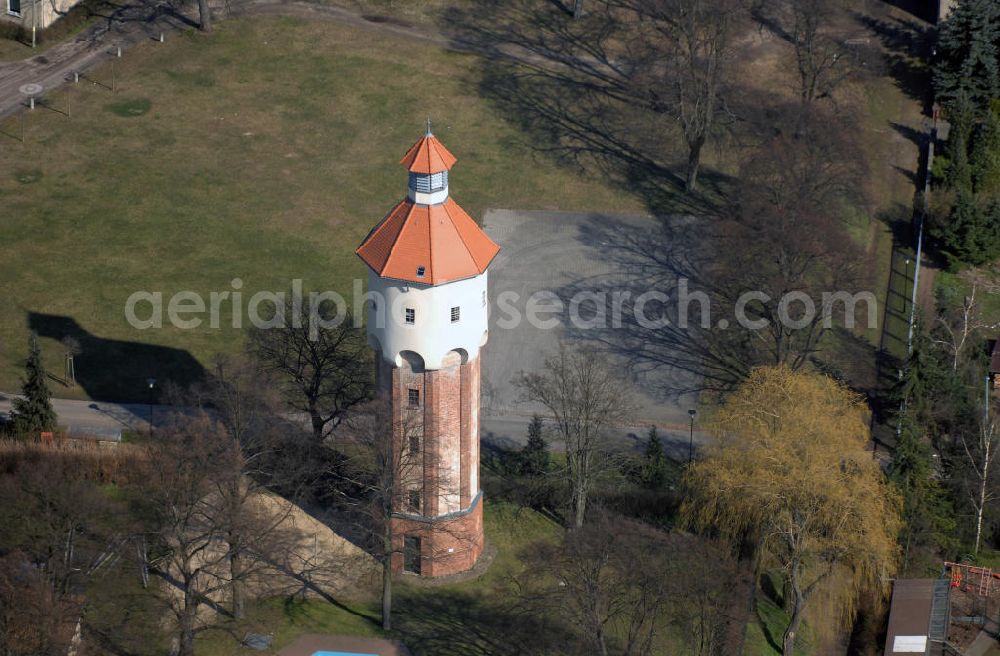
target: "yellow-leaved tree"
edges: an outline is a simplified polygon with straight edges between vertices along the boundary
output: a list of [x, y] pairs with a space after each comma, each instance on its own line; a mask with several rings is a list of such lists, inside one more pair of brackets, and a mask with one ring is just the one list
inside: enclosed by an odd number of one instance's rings
[[[681, 511], [689, 525], [701, 529], [716, 529], [736, 544], [748, 539], [755, 543], [758, 573], [779, 570], [785, 578], [786, 605], [791, 617], [783, 637], [782, 654], [790, 656], [804, 615], [817, 596], [834, 603], [843, 621], [851, 619], [860, 592], [884, 593], [898, 557], [899, 499], [866, 446], [870, 438], [863, 399], [829, 377], [813, 373], [795, 372], [784, 366], [758, 368], [722, 405], [713, 423], [714, 442], [686, 474], [688, 496]], [[832, 623], [829, 617], [817, 617], [816, 626]]]

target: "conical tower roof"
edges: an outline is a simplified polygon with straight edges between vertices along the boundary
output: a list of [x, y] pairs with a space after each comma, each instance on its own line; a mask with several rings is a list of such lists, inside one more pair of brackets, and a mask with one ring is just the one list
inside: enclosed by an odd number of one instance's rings
[[455, 156], [429, 131], [411, 147], [399, 162], [412, 173], [431, 174], [450, 170], [457, 160]]
[[[429, 205], [417, 203], [408, 198], [398, 203], [368, 235], [355, 252], [378, 276], [423, 284], [436, 285], [483, 274], [500, 249], [455, 201], [448, 197], [442, 202]], [[447, 170], [457, 159], [429, 133], [408, 150], [403, 162], [411, 172], [429, 174]], [[417, 171], [414, 167], [425, 169]]]
[[357, 254], [380, 276], [418, 283], [434, 285], [470, 277], [483, 273], [500, 249], [479, 227], [470, 216], [450, 198], [445, 202], [437, 205], [418, 205], [407, 199], [399, 203], [371, 233], [357, 250]]

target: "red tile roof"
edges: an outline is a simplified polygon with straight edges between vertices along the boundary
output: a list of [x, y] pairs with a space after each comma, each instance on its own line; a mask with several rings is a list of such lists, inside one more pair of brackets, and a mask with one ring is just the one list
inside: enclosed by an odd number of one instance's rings
[[430, 174], [450, 170], [458, 159], [450, 152], [431, 134], [426, 134], [411, 147], [400, 161], [410, 172], [415, 173]]
[[[479, 227], [471, 217], [449, 197], [443, 204], [419, 205], [408, 199], [402, 201], [369, 234], [355, 252], [378, 274], [383, 277], [434, 285], [470, 277], [483, 273], [500, 249]], [[417, 276], [418, 267], [423, 267], [424, 276]]]

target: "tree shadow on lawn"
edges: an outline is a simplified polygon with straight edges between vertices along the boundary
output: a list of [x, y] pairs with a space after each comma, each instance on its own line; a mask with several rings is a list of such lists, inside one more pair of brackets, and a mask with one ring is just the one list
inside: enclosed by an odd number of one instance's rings
[[[878, 349], [863, 335], [836, 323], [823, 338], [825, 347], [810, 359], [816, 369], [848, 385], [856, 392], [865, 396], [870, 402], [874, 403], [880, 389], [878, 373], [872, 365], [878, 356]], [[859, 311], [855, 318], [859, 324], [868, 319]]]
[[[654, 225], [642, 225], [612, 217], [595, 215], [594, 220], [582, 225], [578, 239], [592, 251], [592, 256], [610, 265], [612, 274], [578, 278], [556, 291], [566, 307], [572, 307], [572, 299], [595, 293], [597, 301], [579, 304], [580, 322], [572, 321], [565, 326], [567, 338], [607, 352], [650, 395], [664, 401], [699, 391], [727, 391], [742, 381], [754, 362], [746, 331], [733, 329], [724, 332], [716, 329], [718, 320], [732, 311], [714, 296], [710, 270], [719, 247], [712, 223], [686, 216], [664, 217]], [[602, 312], [605, 318], [592, 325], [587, 322]], [[652, 293], [663, 295], [660, 299], [640, 300]]]
[[855, 17], [858, 22], [869, 29], [882, 44], [885, 51], [889, 74], [894, 78], [898, 87], [910, 98], [922, 103], [926, 114], [929, 114], [932, 98], [931, 69], [928, 64], [933, 46], [933, 27], [915, 20], [906, 20], [895, 18], [881, 19], [856, 13]]
[[525, 134], [525, 146], [580, 170], [598, 171], [596, 176], [635, 193], [653, 214], [677, 213], [702, 214], [712, 210], [732, 179], [703, 165], [697, 193], [685, 193], [683, 176], [674, 173], [686, 164], [687, 150], [669, 115], [638, 107], [625, 90], [631, 83], [628, 67], [615, 59], [622, 27], [611, 20], [574, 20], [556, 3], [540, 3], [518, 0], [472, 7], [454, 6], [444, 12], [440, 23], [456, 47], [484, 54], [477, 77], [469, 82], [478, 85], [480, 95], [494, 103], [502, 116], [510, 117]]
[[395, 612], [396, 628], [409, 649], [417, 656], [462, 654], [472, 656], [515, 656], [533, 654], [566, 653], [563, 648], [575, 643], [575, 637], [555, 622], [518, 605], [512, 589], [507, 596], [496, 590], [470, 591], [440, 588], [403, 588], [397, 590]]
[[[80, 352], [74, 358], [76, 381], [89, 397], [96, 400], [146, 403], [150, 401], [147, 378], [155, 378], [154, 398], [170, 383], [186, 388], [205, 377], [205, 369], [188, 351], [165, 346], [103, 338], [90, 333], [71, 317], [29, 311], [27, 320], [28, 328], [42, 337], [60, 342], [69, 337], [79, 342]], [[57, 379], [66, 384], [60, 371]], [[60, 396], [56, 387], [55, 396]]]
[[939, 10], [940, 0], [936, 1], [920, 0], [885, 0], [886, 3], [893, 6], [914, 16], [919, 19], [932, 25], [936, 23]]

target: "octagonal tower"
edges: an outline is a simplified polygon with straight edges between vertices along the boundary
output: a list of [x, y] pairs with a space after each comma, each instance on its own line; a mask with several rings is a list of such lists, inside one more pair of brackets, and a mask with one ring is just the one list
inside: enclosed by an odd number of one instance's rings
[[356, 251], [369, 268], [367, 316], [369, 343], [376, 352], [377, 386], [391, 401], [397, 442], [408, 457], [420, 457], [420, 464], [402, 485], [394, 518], [396, 541], [393, 568], [426, 576], [442, 576], [467, 570], [475, 564], [483, 549], [482, 495], [479, 478], [480, 349], [488, 339], [487, 268], [500, 249], [449, 196], [449, 172], [457, 159], [433, 136], [428, 125], [427, 133], [408, 150], [401, 162], [409, 171], [408, 193], [370, 233]]

